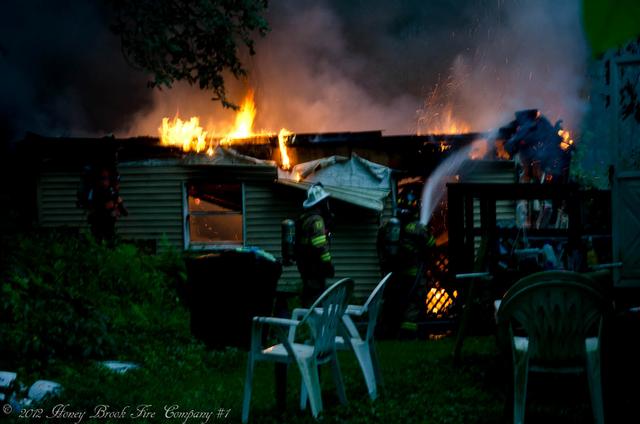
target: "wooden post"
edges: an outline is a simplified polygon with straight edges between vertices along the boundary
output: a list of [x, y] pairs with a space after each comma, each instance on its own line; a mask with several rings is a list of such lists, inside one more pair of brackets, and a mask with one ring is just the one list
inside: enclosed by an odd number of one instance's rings
[[475, 243], [474, 212], [474, 197], [468, 193], [464, 198], [465, 224], [464, 222], [465, 232], [465, 244], [462, 252], [464, 263], [461, 272], [469, 272], [473, 266], [473, 264], [475, 253]]
[[447, 184], [448, 192], [448, 207], [447, 211], [448, 217], [448, 224], [449, 240], [448, 244], [449, 266], [450, 272], [454, 274], [462, 272], [463, 266], [464, 236], [464, 208], [460, 187], [456, 184]]

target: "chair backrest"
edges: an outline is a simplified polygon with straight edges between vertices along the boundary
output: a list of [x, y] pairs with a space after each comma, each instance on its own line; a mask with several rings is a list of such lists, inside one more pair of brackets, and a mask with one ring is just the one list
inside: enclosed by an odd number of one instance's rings
[[[330, 287], [316, 300], [307, 313], [301, 320], [301, 324], [306, 322], [310, 327], [314, 343], [316, 357], [321, 361], [335, 350], [335, 337], [353, 290], [354, 284], [353, 280], [348, 277], [337, 282]], [[322, 308], [322, 312], [318, 313], [315, 308]]]
[[378, 316], [381, 309], [384, 289], [388, 281], [389, 281], [393, 273], [388, 273], [378, 284], [374, 289], [363, 306], [364, 313], [367, 313], [369, 321], [366, 332], [365, 340], [369, 340], [373, 338]]
[[576, 272], [563, 270], [551, 270], [549, 271], [543, 271], [531, 274], [518, 280], [510, 289], [510, 291], [515, 291], [530, 284], [545, 280], [550, 280], [574, 282], [583, 284], [590, 287], [599, 292], [606, 297], [609, 295], [609, 288], [585, 274], [581, 274]]
[[529, 343], [528, 351], [530, 360], [543, 364], [562, 364], [584, 359], [585, 347], [585, 338], [591, 335], [600, 335], [603, 317], [610, 311], [611, 304], [593, 282], [577, 273], [552, 271], [533, 274], [518, 281], [505, 295], [498, 311], [498, 323], [508, 323], [511, 335], [520, 328], [524, 331]]

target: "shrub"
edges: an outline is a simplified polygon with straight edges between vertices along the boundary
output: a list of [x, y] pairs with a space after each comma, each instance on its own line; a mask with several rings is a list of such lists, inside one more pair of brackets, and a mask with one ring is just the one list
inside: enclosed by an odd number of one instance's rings
[[28, 362], [31, 367], [47, 364], [56, 359], [74, 359], [99, 358], [114, 355], [137, 358], [143, 355], [141, 349], [145, 343], [162, 343], [188, 333], [186, 311], [179, 305], [175, 289], [177, 279], [184, 275], [180, 255], [173, 251], [157, 256], [142, 253], [134, 245], [120, 244], [111, 248], [95, 242], [87, 233], [74, 237], [55, 231], [18, 239], [9, 253], [0, 287], [2, 298], [0, 304], [0, 356], [12, 364], [20, 365]]

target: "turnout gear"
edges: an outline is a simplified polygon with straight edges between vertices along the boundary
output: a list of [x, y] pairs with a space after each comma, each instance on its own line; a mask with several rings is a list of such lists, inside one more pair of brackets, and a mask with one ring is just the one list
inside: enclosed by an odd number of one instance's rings
[[[309, 306], [325, 289], [326, 278], [331, 278], [335, 275], [329, 245], [329, 233], [325, 216], [323, 216], [323, 212], [328, 210], [322, 202], [330, 196], [321, 186], [316, 185], [309, 188], [307, 200], [303, 204], [306, 210], [297, 220], [295, 229], [296, 237], [296, 262], [303, 281], [302, 302], [304, 306]], [[311, 209], [308, 205], [312, 205]]]
[[404, 321], [407, 322], [415, 323], [425, 309], [424, 303], [426, 298], [426, 281], [424, 277], [426, 262], [433, 259], [431, 256], [431, 250], [435, 245], [435, 239], [430, 233], [426, 226], [418, 221], [412, 221], [404, 226], [404, 236], [401, 242], [401, 250], [405, 262], [401, 264], [401, 269], [399, 273], [399, 277], [403, 282], [404, 287], [408, 287], [408, 291], [405, 297]]
[[[398, 223], [397, 219], [392, 218], [380, 228], [378, 235], [378, 252], [382, 275], [390, 272], [414, 277], [418, 275], [419, 264], [427, 260], [431, 249], [435, 244], [435, 239], [428, 230], [427, 227], [418, 221], [411, 221], [403, 225], [399, 224], [399, 229], [394, 228]], [[399, 231], [399, 239], [397, 242], [387, 235]]]
[[113, 242], [115, 235], [115, 224], [118, 218], [122, 216], [127, 216], [128, 212], [124, 205], [123, 200], [119, 193], [120, 187], [120, 177], [114, 165], [105, 165], [97, 168], [86, 167], [83, 177], [83, 183], [81, 188], [77, 194], [77, 206], [85, 209], [92, 233], [96, 240], [101, 241]]
[[[383, 275], [389, 272], [393, 272], [393, 276], [384, 293], [384, 301], [379, 332], [381, 337], [395, 337], [399, 331], [402, 321], [411, 321], [415, 323], [424, 307], [426, 293], [424, 276], [425, 264], [430, 258], [431, 250], [435, 245], [435, 240], [426, 226], [418, 220], [420, 205], [419, 199], [420, 187], [410, 187], [400, 192], [398, 203], [398, 211], [401, 219], [392, 218], [381, 226], [378, 235], [378, 251], [381, 270]], [[397, 231], [399, 226], [399, 239], [396, 246], [392, 234]]]
[[382, 274], [385, 275], [390, 271], [386, 272], [384, 271], [392, 267], [391, 261], [397, 260], [399, 254], [400, 240], [402, 225], [400, 220], [393, 216], [381, 229], [379, 236], [381, 238], [378, 242], [378, 253]]
[[435, 239], [430, 233], [426, 226], [418, 221], [411, 221], [402, 227], [400, 244], [399, 265], [398, 271], [403, 274], [416, 277], [419, 265], [425, 261], [430, 249], [435, 245]]

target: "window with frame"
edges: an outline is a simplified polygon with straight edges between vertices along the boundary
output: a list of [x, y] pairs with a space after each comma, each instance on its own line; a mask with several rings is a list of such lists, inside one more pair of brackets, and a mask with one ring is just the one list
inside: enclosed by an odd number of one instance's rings
[[243, 245], [243, 193], [242, 184], [221, 184], [202, 182], [189, 182], [187, 186], [187, 195], [186, 204], [188, 216], [187, 223], [187, 246], [192, 247], [205, 247], [209, 245]]

